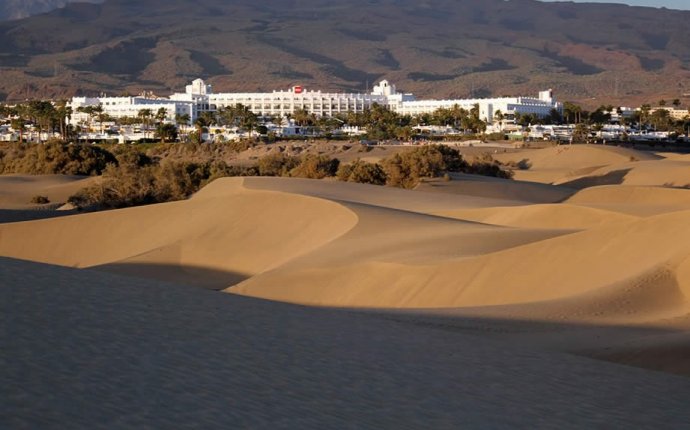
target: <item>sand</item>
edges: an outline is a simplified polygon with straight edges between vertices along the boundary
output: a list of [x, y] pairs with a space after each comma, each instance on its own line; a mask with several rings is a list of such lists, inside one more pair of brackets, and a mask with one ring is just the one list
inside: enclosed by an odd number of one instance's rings
[[147, 426], [320, 427], [453, 427], [464, 426], [570, 427], [597, 426], [676, 427], [689, 421], [682, 395], [690, 390], [690, 334], [690, 190], [660, 182], [681, 174], [686, 159], [611, 147], [584, 145], [505, 153], [496, 157], [530, 158], [533, 167], [521, 172], [537, 182], [454, 175], [452, 181], [426, 181], [414, 191], [343, 182], [280, 178], [227, 178], [214, 181], [187, 201], [0, 225], [0, 284], [11, 329], [2, 368], [10, 377], [8, 414], [14, 427], [47, 426], [68, 420], [89, 428], [118, 418], [116, 427]]
[[[535, 150], [528, 150], [510, 153], [501, 153], [494, 155], [495, 159], [504, 163], [525, 161], [529, 167], [525, 170], [516, 170], [515, 179], [542, 183], [557, 184], [564, 184], [571, 187], [585, 187], [572, 181], [585, 177], [596, 176], [591, 173], [612, 166], [626, 166], [630, 163], [641, 161], [658, 161], [662, 158], [655, 154], [621, 147], [598, 145], [560, 145], [553, 147]], [[624, 170], [626, 167], [621, 167], [616, 170]]]
[[[63, 206], [67, 202], [68, 198], [79, 190], [92, 184], [100, 179], [93, 177], [58, 175], [33, 175], [11, 174], [9, 175], [0, 175], [0, 223], [27, 221], [64, 216], [74, 214], [74, 210], [64, 210]], [[45, 204], [38, 204], [31, 201], [36, 196], [48, 197], [49, 202]]]
[[683, 377], [617, 365], [568, 354], [511, 346], [495, 338], [357, 313], [299, 307], [160, 282], [0, 258], [0, 310], [4, 321], [2, 330], [0, 427], [7, 428], [272, 428], [399, 428], [403, 429], [480, 427], [501, 428], [572, 428], [595, 427], [681, 428], [690, 420], [686, 400], [690, 394], [690, 381]]
[[92, 177], [61, 175], [34, 175], [13, 174], [9, 175], [0, 175], [0, 209], [31, 209], [42, 206], [31, 202], [32, 198], [36, 196], [43, 196], [48, 198], [51, 206], [59, 206], [67, 202], [68, 198], [80, 189], [88, 186], [99, 179]]

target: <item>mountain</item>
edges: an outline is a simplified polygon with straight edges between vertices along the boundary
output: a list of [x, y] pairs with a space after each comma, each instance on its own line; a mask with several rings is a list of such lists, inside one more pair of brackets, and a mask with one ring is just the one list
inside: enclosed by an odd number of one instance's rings
[[531, 0], [270, 0], [108, 0], [102, 4], [73, 3], [47, 14], [0, 24], [0, 98], [15, 99], [106, 92], [111, 94], [136, 93], [145, 89], [161, 94], [180, 89], [195, 76], [205, 78], [219, 91], [283, 89], [296, 84], [323, 90], [362, 90], [384, 77], [396, 83], [399, 89], [424, 97], [496, 96], [506, 94], [533, 94], [540, 89], [553, 88], [558, 98], [587, 104], [655, 102], [661, 97], [674, 98], [690, 90], [690, 12], [609, 4], [544, 3]]
[[105, 0], [4, 0], [0, 5], [0, 21], [20, 19], [38, 14], [44, 13], [63, 7], [69, 3], [77, 1], [92, 3], [99, 3]]

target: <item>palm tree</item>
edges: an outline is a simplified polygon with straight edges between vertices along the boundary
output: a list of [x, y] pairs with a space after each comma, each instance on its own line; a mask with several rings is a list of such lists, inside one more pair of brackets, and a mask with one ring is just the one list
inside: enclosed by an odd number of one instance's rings
[[52, 102], [35, 100], [28, 103], [26, 107], [26, 113], [31, 119], [32, 123], [38, 127], [39, 133], [39, 140], [43, 132], [54, 128], [56, 117], [56, 110]]
[[503, 124], [503, 120], [506, 118], [500, 109], [494, 113], [494, 118], [496, 122], [498, 122], [502, 129]]
[[67, 102], [64, 100], [59, 100], [56, 104], [56, 118], [58, 122], [60, 131], [63, 141], [67, 140], [68, 127], [67, 126], [68, 121], [71, 117], [72, 113], [72, 108], [69, 106], [67, 106]]
[[77, 112], [83, 113], [88, 115], [89, 120], [89, 128], [91, 128], [94, 117], [99, 121], [100, 125], [101, 133], [103, 132], [103, 123], [108, 117], [104, 112], [103, 107], [100, 103], [99, 105], [81, 106], [77, 108]]
[[569, 102], [565, 102], [563, 108], [563, 114], [565, 118], [567, 124], [572, 124], [573, 122], [577, 124], [581, 122], [582, 116], [582, 108], [574, 103]]
[[450, 115], [453, 120], [453, 124], [454, 128], [458, 128], [458, 125], [462, 123], [463, 119], [464, 118], [468, 116], [468, 112], [466, 109], [462, 108], [457, 104], [455, 104], [450, 110]]
[[159, 108], [155, 115], [155, 117], [159, 125], [163, 123], [167, 117], [167, 111], [165, 108], [161, 107], [162, 108]]
[[154, 116], [154, 115], [151, 109], [145, 109], [138, 110], [137, 117], [141, 122], [143, 126], [144, 134], [144, 139], [148, 138], [147, 137], [148, 128], [150, 123], [150, 121]]
[[573, 140], [577, 142], [587, 141], [589, 134], [589, 127], [584, 123], [578, 123], [573, 132]]
[[11, 120], [11, 128], [19, 133], [19, 143], [23, 143], [23, 135], [25, 128], [25, 119], [21, 116], [17, 116]]
[[208, 127], [209, 123], [205, 116], [204, 115], [200, 115], [194, 122], [194, 126], [196, 127], [197, 131], [196, 130], [197, 136], [197, 142], [195, 143], [202, 143], [203, 139], [203, 133], [205, 128]]
[[161, 122], [157, 126], [156, 130], [156, 134], [160, 139], [161, 143], [171, 142], [177, 140], [177, 128], [172, 124], [165, 124]]
[[205, 123], [205, 126], [209, 126], [218, 124], [218, 120], [216, 114], [212, 112], [208, 111], [205, 111], [200, 113], [199, 118], [203, 119]]
[[292, 117], [298, 125], [303, 126], [305, 126], [309, 124], [312, 118], [311, 115], [306, 109], [302, 108], [298, 108], [293, 112]]
[[103, 123], [109, 120], [110, 116], [106, 113], [104, 111], [103, 107], [100, 103], [99, 105], [95, 106], [93, 110], [93, 114], [94, 113], [99, 124], [100, 132], [103, 135], [104, 131]]
[[[190, 123], [190, 115], [188, 114], [176, 114], [175, 117], [175, 122], [179, 131], [182, 132], [182, 128], [181, 125], [188, 126]], [[180, 140], [186, 140], [186, 132], [183, 133], [183, 138]]]
[[175, 117], [175, 121], [178, 126], [181, 124], [189, 125], [190, 119], [190, 115], [188, 114], [176, 114]]
[[648, 104], [643, 104], [640, 109], [641, 113], [640, 118], [640, 126], [647, 123], [651, 109], [651, 106]]

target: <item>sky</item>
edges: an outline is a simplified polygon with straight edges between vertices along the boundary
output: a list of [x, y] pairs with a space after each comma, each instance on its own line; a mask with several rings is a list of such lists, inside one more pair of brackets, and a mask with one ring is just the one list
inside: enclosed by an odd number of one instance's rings
[[[627, 4], [633, 6], [665, 7], [669, 9], [673, 9], [690, 10], [690, 0], [571, 0], [580, 3], [591, 2], [598, 3], [618, 3]], [[542, 0], [545, 1], [556, 1], [554, 0]]]

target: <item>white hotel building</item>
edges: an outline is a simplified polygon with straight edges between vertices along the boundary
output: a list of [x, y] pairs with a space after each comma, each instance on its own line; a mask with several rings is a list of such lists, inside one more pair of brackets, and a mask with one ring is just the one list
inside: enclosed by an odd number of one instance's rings
[[103, 108], [103, 112], [113, 118], [133, 117], [137, 117], [139, 112], [143, 109], [150, 109], [154, 115], [162, 108], [166, 110], [166, 116], [165, 120], [169, 122], [175, 122], [176, 115], [188, 114], [191, 118], [195, 111], [195, 107], [193, 103], [189, 102], [181, 102], [168, 99], [139, 96], [137, 97], [74, 97], [67, 105], [72, 108], [72, 113], [70, 119], [70, 124], [75, 125], [88, 123], [90, 119], [88, 114], [78, 111], [79, 107], [96, 106], [101, 105]]
[[168, 113], [168, 120], [174, 121], [175, 114], [188, 114], [193, 122], [202, 111], [214, 111], [220, 108], [242, 104], [259, 116], [273, 116], [284, 117], [298, 109], [304, 109], [318, 116], [329, 116], [341, 113], [354, 112], [362, 112], [376, 103], [404, 115], [416, 115], [433, 112], [440, 108], [451, 108], [456, 105], [468, 110], [478, 104], [481, 119], [492, 123], [495, 113], [500, 110], [504, 115], [524, 114], [549, 115], [553, 109], [562, 111], [562, 105], [554, 100], [551, 90], [540, 92], [538, 98], [522, 97], [510, 97], [487, 99], [425, 100], [418, 100], [411, 94], [398, 93], [396, 87], [385, 80], [376, 85], [371, 93], [329, 93], [318, 91], [308, 91], [298, 85], [288, 90], [275, 91], [268, 93], [213, 93], [212, 87], [199, 78], [187, 86], [185, 92], [171, 95], [168, 99], [135, 97], [74, 98], [70, 104], [75, 112], [72, 118], [73, 124], [85, 119], [76, 114], [76, 107], [102, 104], [105, 113], [113, 117], [136, 116], [140, 109], [151, 109], [155, 112], [162, 106]]

